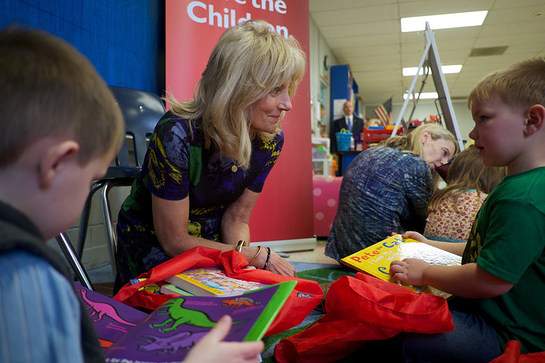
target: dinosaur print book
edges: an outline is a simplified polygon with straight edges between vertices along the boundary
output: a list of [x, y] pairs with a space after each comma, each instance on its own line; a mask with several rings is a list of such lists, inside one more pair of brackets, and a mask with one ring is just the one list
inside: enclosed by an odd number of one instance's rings
[[106, 349], [116, 342], [139, 323], [146, 318], [148, 314], [113, 299], [97, 292], [86, 288], [75, 281], [74, 285], [76, 293], [86, 309], [92, 321], [98, 336], [101, 346]]
[[210, 330], [223, 315], [230, 315], [233, 322], [225, 341], [252, 341], [261, 339], [296, 285], [296, 281], [289, 281], [273, 285], [234, 296], [215, 297], [203, 296], [178, 296], [169, 300], [150, 314], [108, 349], [105, 353], [107, 362], [167, 362], [182, 361], [191, 348]]
[[192, 268], [184, 271], [169, 278], [165, 279], [165, 281], [175, 285], [180, 288], [196, 296], [225, 296], [238, 295], [245, 292], [261, 288], [267, 286], [266, 284], [238, 279], [227, 276], [224, 271], [216, 267], [206, 267], [204, 268]]

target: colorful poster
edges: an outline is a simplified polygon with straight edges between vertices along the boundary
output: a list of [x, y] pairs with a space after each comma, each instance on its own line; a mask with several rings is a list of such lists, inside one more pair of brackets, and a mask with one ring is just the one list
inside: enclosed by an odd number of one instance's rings
[[[287, 37], [292, 36], [299, 41], [308, 58], [309, 50], [309, 13], [307, 1], [293, 0], [208, 0], [202, 1], [180, 0], [166, 0], [166, 87], [179, 101], [192, 98], [195, 86], [200, 78], [212, 49], [225, 29], [247, 19], [262, 19], [268, 22], [281, 34]], [[310, 84], [307, 65], [307, 71], [292, 101], [293, 109], [287, 113], [282, 125], [285, 135], [285, 144], [277, 163], [268, 178], [252, 214], [250, 223], [252, 242], [300, 239], [313, 237], [312, 200], [312, 178], [310, 108]]]

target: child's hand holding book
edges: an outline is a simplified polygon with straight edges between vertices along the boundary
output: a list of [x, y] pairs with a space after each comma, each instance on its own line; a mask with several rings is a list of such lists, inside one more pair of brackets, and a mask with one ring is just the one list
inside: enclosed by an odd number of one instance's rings
[[187, 356], [184, 362], [189, 363], [209, 363], [221, 362], [225, 363], [236, 362], [259, 362], [259, 353], [263, 350], [264, 346], [263, 341], [239, 342], [225, 342], [223, 341], [230, 329], [232, 320], [227, 314], [219, 320], [214, 328], [195, 345]]
[[394, 281], [400, 281], [410, 285], [421, 286], [425, 286], [427, 284], [424, 278], [425, 271], [430, 265], [429, 263], [421, 259], [415, 258], [408, 258], [401, 261], [397, 260], [392, 261], [390, 265], [390, 274]]

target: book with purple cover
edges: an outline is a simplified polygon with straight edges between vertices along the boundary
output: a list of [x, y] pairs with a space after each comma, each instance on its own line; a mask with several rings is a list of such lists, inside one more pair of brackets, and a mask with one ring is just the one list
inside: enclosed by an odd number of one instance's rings
[[113, 299], [95, 291], [88, 289], [75, 281], [74, 285], [76, 293], [87, 310], [96, 330], [101, 346], [106, 349], [116, 342], [139, 323], [146, 318], [148, 314]]
[[167, 362], [182, 361], [189, 351], [216, 323], [224, 315], [230, 315], [233, 322], [225, 341], [251, 341], [261, 339], [296, 285], [296, 281], [288, 281], [248, 292], [240, 295], [224, 297], [196, 296], [181, 296], [172, 298], [150, 314], [108, 349], [105, 353], [108, 362]]

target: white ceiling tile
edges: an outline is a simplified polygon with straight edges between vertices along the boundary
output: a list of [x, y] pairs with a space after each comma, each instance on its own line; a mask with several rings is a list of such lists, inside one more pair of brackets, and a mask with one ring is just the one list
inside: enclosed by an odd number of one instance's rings
[[[309, 0], [309, 6], [312, 19], [339, 64], [350, 64], [361, 94], [369, 104], [380, 104], [393, 95], [399, 97], [412, 81], [411, 77], [402, 77], [401, 67], [417, 66], [421, 59], [426, 42], [423, 32], [401, 33], [399, 20], [403, 16], [417, 16], [431, 14], [480, 10], [490, 10], [483, 26], [440, 30], [435, 30], [435, 38], [442, 64], [463, 64], [461, 74], [445, 76], [453, 97], [466, 97], [479, 79], [488, 73], [524, 59], [536, 56], [545, 56], [545, 0], [351, 0]], [[473, 47], [509, 46], [502, 56], [468, 57]], [[433, 88], [433, 82], [429, 81], [424, 88]], [[543, 10], [543, 15], [535, 16], [537, 10]]]

